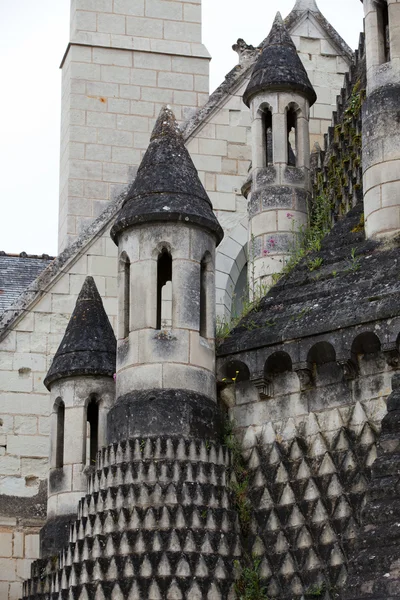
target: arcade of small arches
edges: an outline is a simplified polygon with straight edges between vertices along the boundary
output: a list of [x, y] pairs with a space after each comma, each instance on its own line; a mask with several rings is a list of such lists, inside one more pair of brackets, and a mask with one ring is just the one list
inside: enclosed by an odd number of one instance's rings
[[[233, 384], [243, 389], [254, 386], [262, 399], [289, 392], [298, 392], [317, 387], [353, 380], [360, 376], [382, 372], [388, 369], [398, 367], [400, 360], [400, 332], [394, 344], [384, 343], [377, 333], [372, 331], [363, 331], [355, 336], [347, 350], [339, 353], [329, 340], [321, 340], [304, 349], [304, 360], [298, 360], [299, 348], [292, 345], [285, 345], [283, 349], [273, 351], [269, 348], [261, 350], [256, 353], [248, 353], [247, 360], [239, 357], [219, 361], [218, 379], [220, 385]], [[264, 364], [263, 370], [257, 370], [257, 364]]]

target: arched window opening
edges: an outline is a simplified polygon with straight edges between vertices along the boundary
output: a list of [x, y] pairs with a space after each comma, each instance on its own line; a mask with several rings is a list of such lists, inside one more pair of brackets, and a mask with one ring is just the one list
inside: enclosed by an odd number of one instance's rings
[[337, 362], [335, 349], [331, 343], [327, 342], [318, 342], [309, 350], [307, 362], [311, 365], [315, 384], [318, 387], [341, 382], [343, 379], [343, 369]]
[[164, 248], [161, 252], [158, 258], [157, 273], [157, 323], [156, 328], [159, 329], [172, 327], [172, 258], [168, 250]]
[[377, 4], [377, 11], [378, 33], [379, 44], [380, 58], [380, 64], [382, 64], [390, 61], [391, 57], [390, 46], [390, 40], [389, 17], [388, 4], [386, 0], [380, 0]]
[[207, 322], [208, 318], [207, 301], [207, 259], [203, 258], [200, 269], [200, 337], [207, 337]]
[[124, 339], [129, 336], [130, 328], [130, 259], [124, 254], [120, 259], [120, 263], [119, 268], [121, 285], [122, 295], [122, 302], [119, 307], [120, 314], [119, 323], [119, 337]]
[[87, 464], [92, 467], [96, 461], [97, 454], [98, 450], [99, 422], [99, 407], [98, 403], [95, 398], [92, 398], [89, 403], [87, 409]]
[[290, 355], [283, 351], [278, 351], [269, 356], [265, 364], [264, 371], [265, 379], [272, 386], [270, 389], [274, 396], [295, 393], [300, 391], [298, 375], [293, 372], [292, 361]]
[[65, 420], [65, 406], [63, 401], [59, 400], [56, 406], [56, 417], [57, 421], [56, 432], [57, 437], [56, 440], [55, 464], [55, 468], [62, 468], [64, 464], [64, 442]]
[[330, 363], [336, 361], [336, 353], [334, 347], [328, 342], [318, 342], [309, 350], [307, 362], [311, 364], [322, 365]]
[[360, 355], [365, 356], [371, 355], [375, 355], [379, 353], [381, 349], [381, 343], [378, 337], [375, 333], [371, 332], [364, 332], [356, 337], [352, 345], [352, 353], [353, 359], [357, 359]]
[[223, 379], [226, 379], [226, 383], [238, 383], [250, 380], [250, 372], [248, 366], [244, 363], [240, 361], [236, 360], [231, 360], [224, 365], [221, 371]]
[[292, 359], [287, 353], [282, 351], [279, 351], [272, 354], [267, 360], [265, 366], [265, 375], [273, 376], [287, 372], [292, 372]]
[[294, 108], [289, 108], [287, 112], [287, 144], [288, 160], [287, 164], [290, 166], [297, 166], [297, 114]]
[[265, 147], [265, 151], [266, 165], [264, 166], [269, 166], [273, 164], [273, 129], [272, 112], [268, 109], [264, 109], [262, 118], [263, 122], [263, 134]]

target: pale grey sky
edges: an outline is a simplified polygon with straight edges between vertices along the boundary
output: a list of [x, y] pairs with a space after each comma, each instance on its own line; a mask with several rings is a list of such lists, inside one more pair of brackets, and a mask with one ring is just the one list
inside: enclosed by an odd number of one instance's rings
[[[0, 196], [1, 208], [0, 231], [0, 249], [12, 253], [26, 252], [55, 254], [57, 250], [60, 99], [61, 74], [58, 68], [68, 42], [70, 0], [0, 0], [0, 70], [3, 82], [0, 97]], [[203, 0], [203, 40], [213, 57], [211, 65], [211, 90], [219, 85], [228, 71], [237, 63], [237, 56], [230, 48], [240, 36], [249, 44], [258, 45], [268, 34], [277, 9], [285, 16], [293, 9], [294, 0]], [[358, 0], [318, 0], [319, 8], [352, 48], [356, 48], [362, 25], [362, 3]]]

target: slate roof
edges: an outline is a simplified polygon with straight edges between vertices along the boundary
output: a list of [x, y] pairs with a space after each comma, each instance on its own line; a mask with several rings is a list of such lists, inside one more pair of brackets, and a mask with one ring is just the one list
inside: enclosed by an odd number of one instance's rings
[[0, 314], [18, 299], [18, 298], [51, 262], [54, 258], [44, 254], [42, 256], [28, 255], [24, 252], [18, 255], [8, 254], [4, 252], [0, 252]]
[[244, 93], [243, 98], [244, 103], [249, 107], [251, 99], [254, 95], [263, 91], [284, 91], [301, 93], [309, 100], [310, 106], [314, 104], [317, 98], [315, 91], [309, 79], [305, 68], [298, 55], [297, 50], [283, 21], [280, 13], [278, 12], [269, 35], [263, 47], [260, 55], [254, 67], [250, 81]]
[[116, 339], [111, 325], [106, 313], [100, 296], [93, 278], [88, 276], [85, 281], [77, 300], [75, 308], [68, 325], [62, 341], [56, 353], [52, 364], [44, 382], [45, 386], [49, 389], [54, 381], [67, 377], [82, 375], [102, 375], [112, 377], [116, 370]]
[[[400, 238], [395, 238], [389, 246], [375, 240], [366, 240], [362, 224], [363, 206], [362, 201], [341, 220], [323, 240], [320, 252], [308, 255], [289, 275], [284, 277], [275, 285], [261, 302], [258, 308], [246, 316], [219, 348], [218, 355], [223, 356], [238, 352], [279, 344], [286, 340], [293, 340], [339, 330], [361, 324], [379, 321], [400, 315]], [[310, 261], [320, 257], [322, 264], [320, 268], [310, 271]]]
[[184, 138], [173, 113], [169, 107], [163, 107], [158, 118], [151, 136], [150, 143], [139, 169], [135, 180], [127, 195], [126, 200], [111, 230], [112, 239], [117, 243], [119, 234], [129, 227], [150, 222], [179, 222], [194, 223], [212, 232], [220, 243], [223, 237], [223, 230], [214, 214], [211, 202], [199, 178], [198, 173], [186, 148]]

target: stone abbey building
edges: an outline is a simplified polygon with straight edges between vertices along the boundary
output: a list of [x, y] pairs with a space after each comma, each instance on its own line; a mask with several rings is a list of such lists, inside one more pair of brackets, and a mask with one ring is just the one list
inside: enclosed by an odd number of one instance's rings
[[320, 597], [326, 600], [392, 600], [400, 598], [400, 260], [400, 3], [393, 0], [364, 0], [365, 23], [358, 50], [352, 51], [322, 15], [314, 0], [298, 0], [285, 20], [278, 12], [268, 37], [256, 48], [239, 39], [234, 48], [240, 60], [213, 94], [208, 96], [209, 55], [201, 40], [201, 0], [71, 0], [71, 40], [63, 59], [59, 257], [0, 254], [0, 600], [57, 600], [288, 600]]

